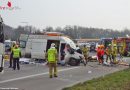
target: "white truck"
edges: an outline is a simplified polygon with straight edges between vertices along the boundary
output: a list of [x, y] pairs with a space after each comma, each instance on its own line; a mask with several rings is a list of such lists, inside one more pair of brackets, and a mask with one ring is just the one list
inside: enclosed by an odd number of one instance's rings
[[4, 64], [3, 56], [4, 52], [4, 36], [3, 23], [2, 17], [0, 15], [0, 72], [4, 71], [3, 70]]
[[[70, 48], [76, 49], [76, 46], [74, 42], [69, 38], [65, 36], [60, 33], [56, 32], [47, 32], [43, 35], [29, 35], [28, 39], [26, 43], [25, 54], [25, 56], [30, 57], [32, 58], [30, 59], [34, 59], [36, 60], [41, 59], [45, 59], [45, 54], [50, 47], [51, 45], [51, 43], [55, 43], [56, 45], [56, 47], [58, 51], [59, 57], [59, 61], [63, 60], [65, 59], [64, 48], [65, 50], [65, 45], [68, 44], [72, 47]], [[68, 58], [75, 56], [76, 55], [70, 55], [66, 54], [69, 56]], [[79, 57], [78, 57], [79, 60], [81, 58]], [[75, 61], [77, 58], [77, 56], [76, 58]]]

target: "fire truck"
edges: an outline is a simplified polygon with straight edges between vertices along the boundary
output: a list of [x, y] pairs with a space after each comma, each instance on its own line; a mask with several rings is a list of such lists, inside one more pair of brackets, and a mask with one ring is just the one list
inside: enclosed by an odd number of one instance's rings
[[127, 56], [130, 52], [130, 38], [124, 37], [120, 37], [116, 39], [115, 42], [117, 45], [118, 46], [123, 46], [124, 57], [125, 56]]

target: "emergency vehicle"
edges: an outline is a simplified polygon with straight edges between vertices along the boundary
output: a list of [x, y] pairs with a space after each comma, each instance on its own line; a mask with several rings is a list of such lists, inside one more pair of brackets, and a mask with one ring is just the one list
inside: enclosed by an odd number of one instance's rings
[[0, 72], [2, 72], [3, 71], [4, 63], [3, 57], [4, 53], [4, 36], [3, 23], [2, 17], [0, 15]]
[[130, 38], [124, 37], [120, 37], [115, 39], [115, 45], [116, 43], [118, 47], [121, 46], [123, 47], [123, 50], [124, 54], [123, 52], [124, 56], [127, 56], [130, 51]]

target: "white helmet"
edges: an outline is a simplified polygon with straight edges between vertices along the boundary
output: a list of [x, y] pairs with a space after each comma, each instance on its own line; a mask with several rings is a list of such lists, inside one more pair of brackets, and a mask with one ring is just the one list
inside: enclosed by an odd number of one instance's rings
[[52, 42], [51, 47], [55, 47], [55, 43], [53, 43]]

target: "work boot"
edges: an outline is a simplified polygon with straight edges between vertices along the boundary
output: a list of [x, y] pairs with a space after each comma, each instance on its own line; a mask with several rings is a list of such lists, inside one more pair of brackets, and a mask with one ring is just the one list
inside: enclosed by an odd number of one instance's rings
[[7, 68], [12, 68], [12, 66], [10, 66]]
[[56, 75], [54, 75], [54, 77], [59, 77]]
[[50, 75], [50, 78], [52, 78], [52, 75]]
[[84, 65], [85, 67], [87, 63], [84, 63]]

